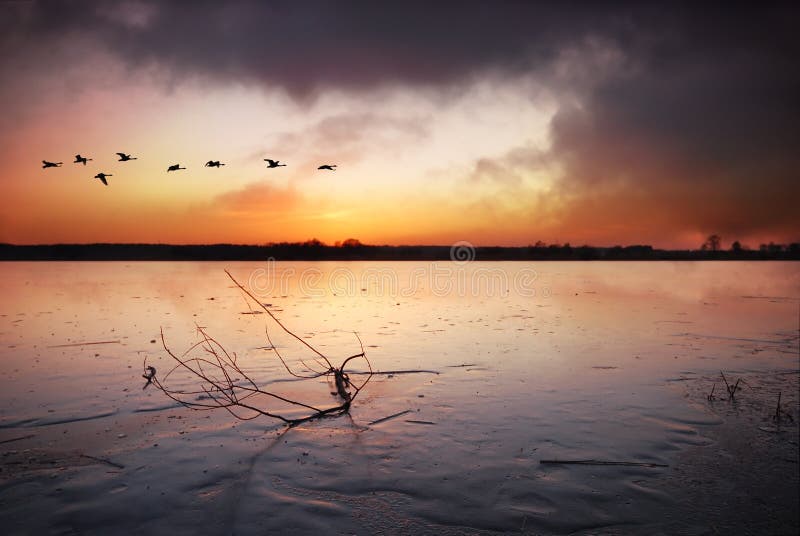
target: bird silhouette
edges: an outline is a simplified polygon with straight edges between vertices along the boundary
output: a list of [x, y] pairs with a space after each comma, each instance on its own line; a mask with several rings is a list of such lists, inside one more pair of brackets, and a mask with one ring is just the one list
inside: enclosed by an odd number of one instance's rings
[[268, 159], [264, 159], [264, 161], [268, 163], [268, 168], [284, 167], [287, 165], [285, 164], [281, 164], [280, 161], [276, 160]]
[[226, 164], [219, 162], [221, 161], [209, 161], [203, 166], [208, 167], [215, 167], [220, 168], [218, 167], [223, 166]]
[[107, 177], [114, 176], [112, 175], [103, 173], [99, 173], [93, 178], [96, 178], [100, 180], [103, 184], [107, 186], [108, 185], [107, 178]]
[[87, 163], [87, 161], [91, 161], [94, 159], [83, 157], [79, 154], [78, 154], [76, 155], [75, 156], [75, 161], [72, 163], [81, 163], [85, 166]]
[[42, 162], [43, 164], [42, 168], [44, 169], [52, 167], [59, 167], [64, 163], [62, 162], [58, 162], [56, 163], [43, 160]]
[[138, 159], [135, 157], [131, 157], [131, 155], [120, 152], [115, 153], [119, 156], [119, 162], [123, 162]]
[[180, 167], [180, 164], [175, 164], [168, 167], [167, 172], [175, 171], [179, 170], [183, 170], [188, 169], [184, 167]]
[[335, 171], [335, 168], [338, 166], [334, 164], [324, 164], [326, 165], [322, 165], [317, 168], [319, 170], [326, 170]]

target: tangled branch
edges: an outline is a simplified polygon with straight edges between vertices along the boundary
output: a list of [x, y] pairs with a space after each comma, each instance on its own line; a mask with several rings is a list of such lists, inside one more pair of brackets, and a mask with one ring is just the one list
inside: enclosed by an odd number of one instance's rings
[[[281, 330], [298, 341], [315, 355], [313, 360], [298, 359], [302, 366], [302, 370], [296, 370], [291, 367], [288, 360], [272, 342], [267, 324], [265, 331], [268, 342], [287, 372], [297, 380], [315, 379], [325, 376], [332, 380], [335, 390], [331, 394], [337, 398], [337, 404], [323, 408], [292, 399], [264, 389], [240, 366], [235, 353], [230, 353], [201, 327], [196, 327], [200, 339], [179, 356], [168, 347], [162, 328], [161, 335], [162, 346], [175, 364], [162, 376], [157, 376], [155, 368], [144, 363], [147, 386], [152, 385], [177, 403], [194, 410], [209, 410], [224, 409], [239, 420], [250, 420], [262, 415], [279, 420], [291, 426], [323, 417], [339, 416], [348, 412], [352, 403], [371, 378], [373, 371], [360, 337], [355, 333], [361, 351], [344, 359], [338, 367], [334, 366], [329, 358], [305, 340], [290, 330], [263, 304], [226, 270], [225, 272], [239, 289], [269, 316]], [[368, 370], [366, 379], [359, 383], [352, 382], [345, 368], [354, 360], [364, 360]], [[196, 388], [184, 389], [172, 387], [169, 382], [170, 376], [178, 373], [187, 374], [196, 384]], [[298, 417], [290, 417], [286, 411], [271, 409], [273, 404], [282, 404], [284, 408], [288, 407], [302, 414]]]

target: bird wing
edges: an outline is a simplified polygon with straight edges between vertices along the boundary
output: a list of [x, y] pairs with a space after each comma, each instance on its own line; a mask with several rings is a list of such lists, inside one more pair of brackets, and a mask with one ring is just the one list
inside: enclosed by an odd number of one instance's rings
[[122, 158], [126, 158], [127, 156], [126, 154], [119, 152], [115, 153]]
[[105, 176], [101, 176], [97, 178], [99, 178], [103, 184], [107, 186], [108, 184], [107, 180], [106, 180]]

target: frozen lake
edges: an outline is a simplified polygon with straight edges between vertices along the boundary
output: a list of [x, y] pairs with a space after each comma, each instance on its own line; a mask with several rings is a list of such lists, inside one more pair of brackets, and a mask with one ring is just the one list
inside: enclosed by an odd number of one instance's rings
[[[6, 534], [80, 533], [217, 534], [310, 533], [457, 533], [526, 532], [538, 534], [674, 532], [681, 524], [681, 501], [668, 485], [683, 453], [715, 442], [708, 432], [724, 424], [733, 407], [727, 400], [707, 401], [707, 393], [725, 394], [720, 375], [747, 380], [734, 413], [746, 415], [753, 428], [769, 426], [769, 406], [778, 393], [797, 422], [798, 325], [800, 306], [800, 264], [772, 262], [572, 262], [200, 263], [188, 262], [32, 263], [0, 263], [0, 429], [0, 521]], [[257, 295], [281, 321], [337, 362], [359, 351], [358, 332], [374, 370], [419, 372], [374, 375], [347, 416], [310, 422], [291, 429], [265, 417], [241, 423], [225, 412], [196, 412], [176, 405], [155, 388], [142, 389], [143, 359], [163, 372], [171, 361], [161, 345], [161, 329], [170, 348], [180, 353], [196, 341], [200, 325], [264, 385], [288, 377], [264, 337], [267, 315], [250, 314], [247, 303], [225, 274], [225, 268]], [[286, 396], [333, 404], [326, 381], [274, 382], [275, 390]], [[669, 467], [541, 465], [547, 459], [633, 461]], [[272, 341], [290, 357], [308, 356], [270, 324]], [[797, 423], [787, 423], [789, 440], [796, 458]], [[797, 472], [797, 463], [787, 459], [777, 470]], [[408, 413], [374, 424], [369, 424], [407, 409]]]

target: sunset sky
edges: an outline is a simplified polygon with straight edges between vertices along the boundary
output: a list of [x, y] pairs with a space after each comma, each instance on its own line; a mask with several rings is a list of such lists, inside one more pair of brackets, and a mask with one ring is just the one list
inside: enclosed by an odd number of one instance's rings
[[[463, 239], [478, 245], [526, 245], [537, 241], [601, 245], [648, 243], [658, 247], [698, 247], [709, 233], [721, 234], [726, 249], [734, 239], [746, 244], [800, 241], [800, 126], [799, 9], [788, 6], [737, 8], [687, 5], [507, 2], [155, 2], [0, 2], [0, 242], [27, 244], [64, 242], [259, 243], [317, 238], [329, 243], [353, 237], [372, 244], [449, 244]], [[267, 169], [263, 158], [281, 159], [288, 167]], [[77, 152], [94, 159], [86, 167], [72, 163]], [[130, 153], [139, 160], [117, 163], [116, 151]], [[106, 188], [92, 176], [101, 171], [112, 175]], [[42, 170], [41, 160], [65, 163], [59, 168]], [[211, 158], [227, 164], [219, 169], [202, 167]], [[336, 172], [316, 170], [323, 163], [339, 164]], [[165, 173], [176, 162], [188, 170]]]

